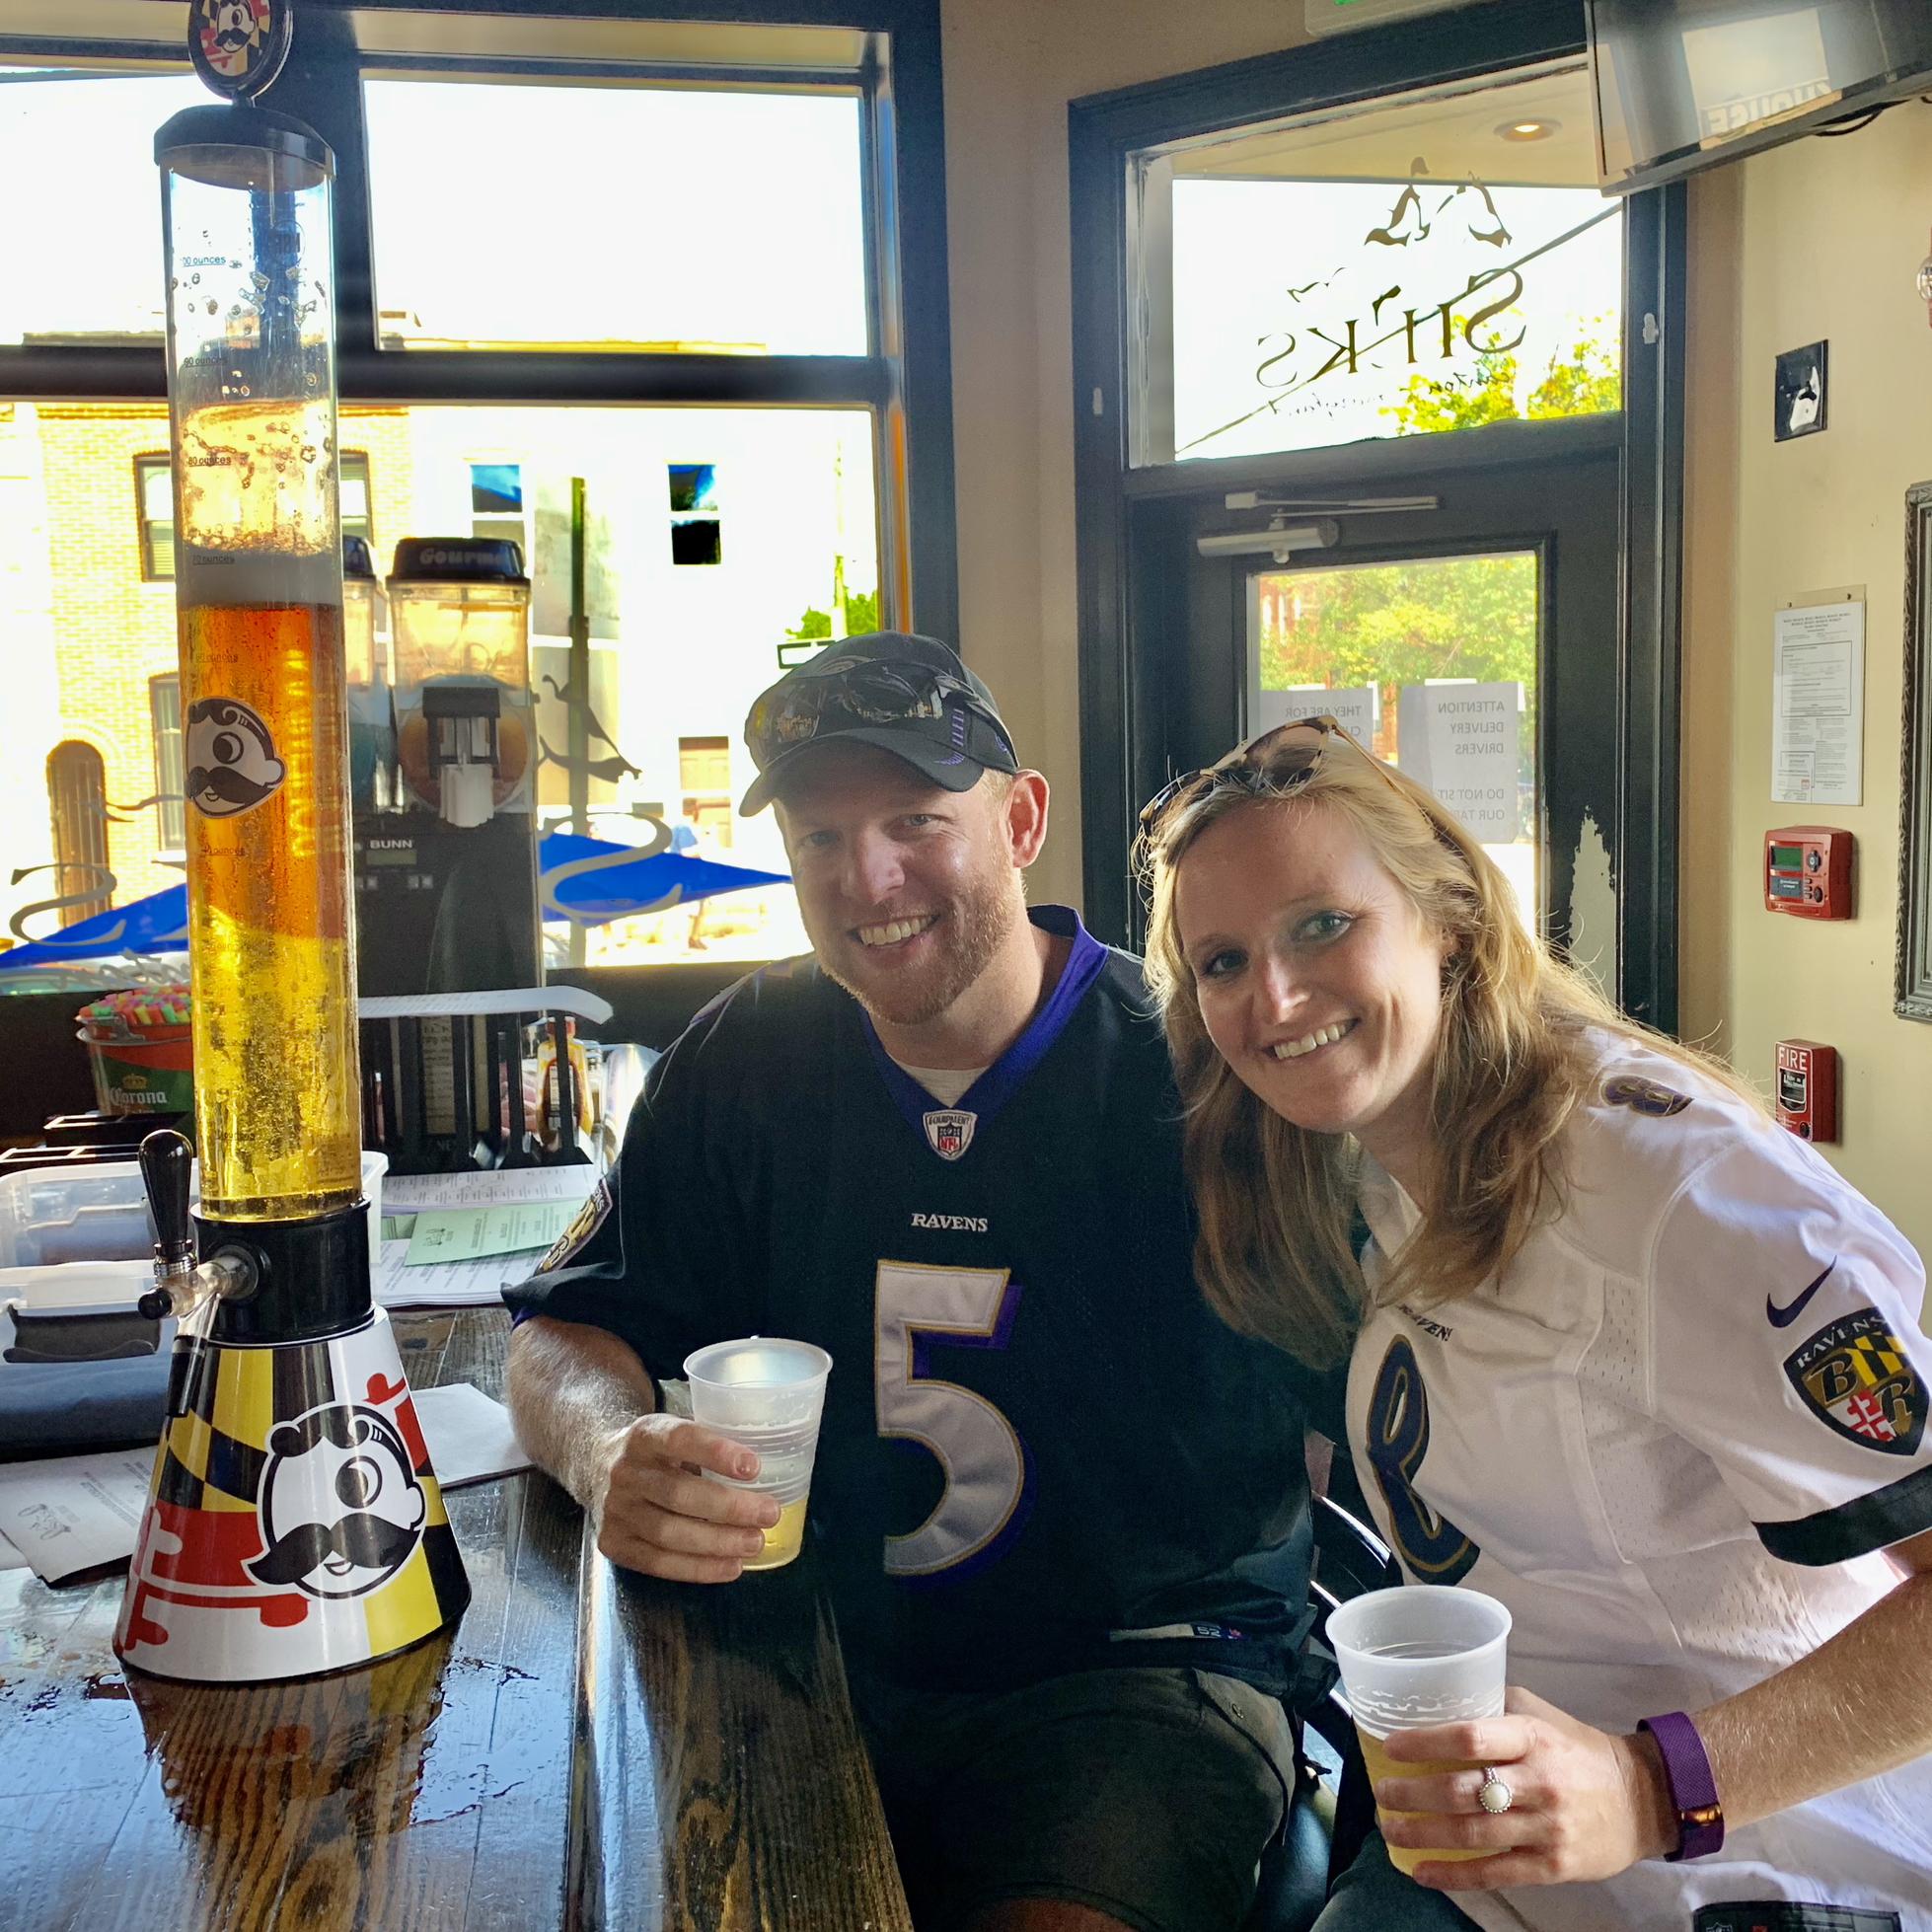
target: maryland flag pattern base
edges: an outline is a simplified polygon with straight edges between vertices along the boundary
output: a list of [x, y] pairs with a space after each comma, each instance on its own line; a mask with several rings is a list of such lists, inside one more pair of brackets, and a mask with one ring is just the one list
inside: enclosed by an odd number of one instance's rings
[[330, 1672], [401, 1651], [457, 1619], [469, 1600], [468, 1584], [386, 1315], [379, 1310], [355, 1330], [322, 1340], [258, 1348], [177, 1340], [165, 1428], [113, 1645], [124, 1662], [156, 1675], [198, 1682], [260, 1682]]

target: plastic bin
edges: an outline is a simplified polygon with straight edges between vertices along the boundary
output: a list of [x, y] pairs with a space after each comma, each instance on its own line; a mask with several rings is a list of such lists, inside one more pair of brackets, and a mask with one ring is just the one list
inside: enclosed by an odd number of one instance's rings
[[[135, 1298], [148, 1286], [153, 1236], [137, 1162], [123, 1162], [77, 1170], [34, 1169], [0, 1177], [0, 1269], [34, 1270], [33, 1274], [0, 1275], [0, 1450], [45, 1453], [142, 1441], [157, 1435], [163, 1418], [175, 1330], [172, 1318], [155, 1326], [156, 1347], [106, 1360], [44, 1361], [20, 1359], [13, 1310], [132, 1313]], [[377, 1251], [385, 1153], [364, 1151], [361, 1181], [367, 1198], [372, 1261]], [[198, 1206], [198, 1165], [193, 1199]]]
[[[0, 1267], [42, 1267], [81, 1261], [149, 1259], [154, 1238], [137, 1162], [113, 1162], [75, 1172], [38, 1168], [0, 1177]], [[362, 1189], [368, 1204], [371, 1259], [379, 1252], [382, 1180], [389, 1164], [385, 1152], [364, 1150], [361, 1158]], [[198, 1161], [192, 1171], [193, 1206], [199, 1207]]]

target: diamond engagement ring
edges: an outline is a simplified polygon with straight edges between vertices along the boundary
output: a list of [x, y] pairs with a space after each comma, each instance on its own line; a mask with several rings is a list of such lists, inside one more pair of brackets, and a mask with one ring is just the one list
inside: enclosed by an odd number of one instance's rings
[[1490, 1815], [1499, 1815], [1509, 1811], [1513, 1803], [1513, 1794], [1509, 1785], [1500, 1778], [1494, 1769], [1486, 1769], [1485, 1779], [1477, 1794], [1477, 1800], [1482, 1809]]

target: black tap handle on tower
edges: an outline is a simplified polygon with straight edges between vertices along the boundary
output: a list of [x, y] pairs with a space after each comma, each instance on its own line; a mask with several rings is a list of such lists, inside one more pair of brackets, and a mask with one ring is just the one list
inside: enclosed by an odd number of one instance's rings
[[[189, 1219], [191, 1146], [185, 1136], [172, 1129], [159, 1129], [147, 1135], [140, 1146], [139, 1162], [157, 1238], [154, 1244], [157, 1282], [192, 1270], [195, 1257]], [[140, 1312], [154, 1320], [168, 1311], [169, 1299], [160, 1287], [141, 1300]]]

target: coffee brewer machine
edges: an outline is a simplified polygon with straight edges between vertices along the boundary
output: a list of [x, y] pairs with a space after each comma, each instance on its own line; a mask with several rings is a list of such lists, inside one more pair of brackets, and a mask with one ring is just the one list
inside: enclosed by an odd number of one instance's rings
[[371, 1305], [367, 1203], [362, 1201], [341, 552], [338, 538], [331, 207], [334, 155], [311, 127], [241, 101], [181, 111], [158, 132], [167, 264], [167, 343], [175, 488], [196, 1119], [202, 1200], [190, 1226], [190, 1149], [178, 1133], [150, 1134], [141, 1152], [157, 1231], [155, 1285], [139, 1311], [179, 1321], [163, 1435], [113, 1643], [126, 1664], [167, 1678], [247, 1683], [318, 1674], [399, 1652], [452, 1622], [468, 1601], [468, 1584], [386, 1314]]
[[394, 753], [388, 803], [376, 784], [384, 767], [372, 760], [369, 783], [358, 782], [355, 807], [360, 977], [364, 993], [402, 995], [533, 987], [542, 982], [535, 805], [536, 731], [529, 686], [529, 586], [517, 544], [503, 540], [411, 538], [401, 543], [387, 583]]

